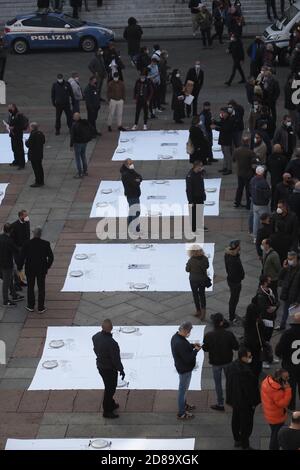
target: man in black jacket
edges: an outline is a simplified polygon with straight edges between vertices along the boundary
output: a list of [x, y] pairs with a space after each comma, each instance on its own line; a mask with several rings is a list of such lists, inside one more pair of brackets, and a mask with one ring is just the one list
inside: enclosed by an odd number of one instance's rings
[[35, 304], [35, 295], [34, 290], [35, 286], [35, 282], [37, 282], [38, 290], [38, 313], [42, 314], [46, 311], [45, 304], [45, 281], [46, 275], [53, 263], [54, 258], [52, 250], [49, 242], [41, 239], [42, 229], [38, 227], [33, 232], [33, 238], [24, 245], [21, 251], [20, 259], [18, 263], [18, 269], [21, 271], [25, 262], [25, 270], [27, 281], [28, 290], [27, 292], [28, 300], [26, 310], [33, 313]]
[[57, 74], [57, 80], [52, 86], [51, 97], [53, 106], [56, 108], [56, 121], [55, 125], [56, 131], [56, 135], [60, 135], [61, 121], [61, 116], [64, 111], [67, 121], [67, 125], [70, 130], [72, 123], [71, 102], [74, 103], [74, 97], [72, 88], [69, 82], [65, 81], [62, 74]]
[[242, 287], [242, 281], [245, 276], [245, 274], [240, 257], [240, 240], [234, 240], [230, 242], [228, 249], [226, 249], [224, 258], [225, 262], [225, 266], [227, 275], [227, 282], [230, 290], [229, 311], [229, 318], [230, 322], [234, 324], [237, 322], [236, 315], [236, 310], [239, 300]]
[[[194, 83], [193, 88], [192, 94], [194, 97], [193, 104], [192, 102], [193, 110], [193, 116], [197, 116], [197, 112], [198, 100], [199, 94], [203, 86], [204, 80], [204, 73], [202, 69], [201, 70], [201, 65], [200, 60], [196, 60], [195, 62], [195, 66], [189, 69], [186, 76], [185, 85], [186, 85], [188, 81], [192, 81]], [[191, 109], [190, 110], [191, 106], [188, 106], [187, 112], [188, 116], [189, 117]]]
[[147, 131], [148, 112], [149, 106], [149, 102], [151, 101], [153, 94], [153, 87], [151, 81], [147, 77], [147, 69], [141, 71], [140, 79], [137, 79], [134, 88], [134, 99], [136, 104], [135, 119], [135, 123], [132, 128], [132, 130], [136, 130], [138, 126], [138, 123], [141, 110], [143, 110], [144, 116], [144, 125], [143, 129]]
[[91, 77], [87, 86], [84, 91], [84, 98], [86, 103], [87, 113], [87, 120], [94, 130], [94, 136], [101, 136], [101, 133], [97, 131], [96, 123], [98, 115], [100, 108], [101, 102], [99, 94], [97, 90], [97, 80], [95, 77]]
[[233, 333], [225, 329], [224, 318], [221, 313], [217, 313], [212, 316], [214, 330], [205, 334], [202, 350], [209, 353], [209, 363], [211, 364], [213, 373], [217, 398], [217, 404], [212, 406], [211, 409], [218, 411], [225, 411], [222, 384], [222, 370], [225, 374], [225, 377], [228, 366], [232, 363], [233, 357], [233, 351], [237, 351], [239, 348], [239, 344]]
[[75, 149], [74, 150], [77, 170], [77, 174], [73, 178], [81, 178], [88, 175], [87, 168], [86, 149], [88, 142], [93, 138], [94, 130], [86, 119], [81, 119], [80, 113], [74, 113], [73, 118], [73, 123], [70, 134], [71, 136], [70, 143], [70, 147]]
[[287, 320], [289, 315], [289, 308], [293, 305], [300, 304], [300, 264], [299, 257], [298, 253], [292, 251], [288, 252], [287, 259], [283, 263], [283, 267], [279, 274], [279, 281], [281, 281], [281, 292], [280, 299], [284, 302], [283, 307], [283, 313], [280, 325], [280, 329], [283, 330], [285, 329]]
[[297, 149], [295, 153], [295, 158], [291, 159], [286, 168], [286, 172], [287, 172], [295, 179], [300, 180], [300, 149]]
[[18, 170], [24, 169], [25, 165], [25, 158], [23, 140], [24, 124], [26, 119], [24, 115], [20, 113], [16, 105], [11, 103], [8, 107], [9, 117], [8, 121], [9, 127], [9, 133], [11, 140], [11, 147], [14, 155], [14, 159], [10, 166], [18, 166]]
[[35, 183], [30, 186], [34, 188], [44, 186], [44, 173], [42, 164], [43, 156], [43, 151], [45, 143], [45, 135], [40, 131], [37, 122], [30, 123], [30, 134], [29, 139], [24, 143], [28, 149], [28, 159], [31, 163], [34, 172], [35, 178]]
[[284, 153], [280, 144], [275, 144], [273, 147], [273, 153], [267, 157], [267, 168], [270, 173], [271, 179], [272, 196], [271, 205], [271, 209], [274, 210], [278, 201], [277, 200], [275, 204], [275, 193], [276, 187], [282, 180], [282, 176], [284, 173], [288, 160], [286, 154]]
[[246, 194], [246, 208], [250, 210], [251, 201], [250, 200], [250, 191], [249, 187], [250, 181], [253, 175], [253, 163], [256, 159], [256, 155], [253, 150], [250, 149], [250, 137], [245, 135], [242, 139], [242, 143], [240, 147], [234, 150], [232, 158], [236, 163], [236, 171], [238, 179], [238, 186], [236, 192], [234, 206], [236, 208], [243, 207], [241, 203], [243, 195], [244, 187]]
[[7, 50], [4, 46], [3, 37], [2, 35], [0, 38], [0, 80], [3, 81], [4, 81], [5, 70], [6, 66], [7, 58]]
[[[134, 166], [134, 162], [130, 159], [125, 160], [125, 161], [120, 169], [121, 177], [124, 188], [124, 193], [127, 199], [129, 207], [129, 213], [127, 221], [129, 230], [132, 222], [140, 216], [140, 199], [141, 191], [140, 187], [142, 180], [142, 176], [135, 171]], [[140, 232], [140, 225], [135, 223], [133, 228], [138, 232]]]
[[230, 40], [229, 48], [228, 49], [228, 53], [232, 55], [233, 64], [232, 73], [228, 81], [225, 82], [226, 85], [231, 86], [231, 84], [235, 76], [237, 69], [241, 75], [241, 79], [239, 83], [246, 83], [245, 75], [241, 66], [241, 62], [243, 62], [245, 57], [243, 44], [241, 39], [235, 36], [236, 35], [231, 35]]
[[276, 212], [272, 214], [271, 222], [272, 226], [272, 236], [271, 236], [273, 248], [277, 251], [280, 257], [281, 263], [285, 260], [289, 250], [297, 251], [298, 247], [299, 227], [297, 216], [289, 209], [288, 204], [284, 201], [279, 201], [277, 205]]
[[220, 121], [216, 121], [212, 124], [212, 128], [219, 131], [219, 140], [218, 142], [221, 146], [224, 158], [223, 161], [223, 169], [219, 171], [224, 175], [228, 175], [232, 174], [232, 156], [233, 136], [235, 128], [235, 123], [228, 112], [228, 108], [224, 107], [220, 109]]
[[97, 89], [100, 99], [100, 101], [105, 101], [105, 100], [101, 98], [101, 93], [104, 80], [107, 76], [107, 74], [103, 57], [103, 50], [100, 48], [98, 48], [95, 54], [95, 56], [90, 62], [88, 67], [92, 74], [96, 77], [97, 81]]
[[113, 398], [116, 390], [118, 379], [118, 371], [123, 381], [125, 376], [123, 365], [121, 361], [119, 345], [113, 338], [111, 333], [113, 328], [111, 320], [107, 319], [103, 321], [102, 327], [102, 331], [94, 335], [92, 339], [96, 356], [96, 363], [99, 373], [103, 379], [105, 390], [104, 389], [103, 408], [103, 417], [112, 419], [120, 417], [113, 411], [119, 408], [119, 404], [116, 403]]
[[[11, 233], [11, 224], [6, 223], [3, 228], [3, 232], [0, 236], [0, 276], [3, 282], [2, 286], [3, 302], [3, 306], [6, 307], [15, 306], [17, 301], [24, 299], [24, 296], [17, 295], [16, 292], [13, 279], [13, 270], [14, 256], [18, 255], [18, 249], [14, 243], [10, 235]], [[12, 302], [8, 297], [8, 293], [9, 289], [12, 297]]]
[[[11, 237], [18, 250], [18, 252], [14, 257], [16, 265], [18, 266], [21, 250], [26, 242], [30, 240], [30, 221], [29, 216], [27, 211], [24, 209], [18, 212], [18, 219], [11, 224]], [[14, 278], [15, 286], [16, 290], [22, 290], [22, 287], [26, 285], [21, 279], [17, 272], [14, 269]]]
[[[192, 232], [196, 232], [197, 228], [201, 227], [201, 223], [203, 216], [203, 205], [206, 199], [206, 195], [205, 191], [203, 175], [203, 167], [201, 162], [196, 161], [193, 163], [193, 167], [189, 172], [186, 177], [186, 192], [189, 205], [191, 209]], [[200, 213], [202, 208], [202, 214]]]
[[177, 418], [180, 420], [186, 420], [191, 419], [195, 416], [190, 413], [195, 407], [187, 404], [186, 398], [186, 394], [188, 390], [192, 376], [192, 372], [196, 364], [196, 357], [201, 348], [199, 344], [191, 344], [187, 339], [190, 335], [191, 331], [193, 327], [191, 322], [186, 321], [180, 325], [179, 330], [176, 334], [174, 334], [171, 340], [171, 346], [172, 354], [174, 359], [175, 367], [179, 375], [178, 407], [178, 411]]
[[285, 172], [282, 176], [282, 181], [278, 183], [275, 187], [274, 198], [274, 208], [275, 210], [279, 201], [284, 201], [288, 203], [291, 195], [293, 191], [293, 180], [290, 173]]
[[269, 213], [265, 213], [260, 216], [261, 229], [260, 227], [257, 232], [256, 243], [256, 250], [259, 258], [262, 262], [263, 256], [263, 251], [261, 247], [262, 245], [262, 241], [271, 237], [272, 232], [271, 217]]
[[275, 349], [275, 352], [278, 357], [282, 359], [282, 367], [289, 372], [290, 379], [290, 383], [292, 390], [292, 398], [288, 408], [291, 410], [295, 410], [296, 402], [296, 390], [298, 386], [298, 393], [300, 399], [300, 313], [296, 313], [291, 319], [290, 324], [290, 328], [283, 333]]
[[246, 347], [241, 347], [238, 352], [238, 359], [231, 364], [227, 369], [226, 380], [226, 403], [231, 406], [233, 410], [232, 417], [232, 431], [235, 443], [234, 447], [240, 447], [245, 450], [251, 450], [249, 439], [252, 433], [255, 408], [260, 402], [260, 396], [257, 379], [248, 365], [252, 362], [252, 356], [250, 351]]

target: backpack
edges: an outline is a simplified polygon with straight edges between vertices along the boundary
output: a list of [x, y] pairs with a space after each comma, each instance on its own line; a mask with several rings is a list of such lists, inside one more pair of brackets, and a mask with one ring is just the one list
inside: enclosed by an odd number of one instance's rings
[[22, 130], [25, 131], [28, 129], [29, 125], [29, 120], [24, 114], [20, 113], [19, 112], [18, 116]]

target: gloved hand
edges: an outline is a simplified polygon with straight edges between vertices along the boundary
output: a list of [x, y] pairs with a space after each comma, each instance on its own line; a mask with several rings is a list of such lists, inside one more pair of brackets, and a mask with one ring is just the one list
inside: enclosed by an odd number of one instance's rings
[[124, 380], [125, 376], [125, 372], [123, 370], [120, 374], [121, 379]]

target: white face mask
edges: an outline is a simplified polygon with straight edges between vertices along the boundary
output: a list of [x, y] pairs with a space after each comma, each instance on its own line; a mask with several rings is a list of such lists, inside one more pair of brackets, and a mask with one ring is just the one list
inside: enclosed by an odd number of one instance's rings
[[254, 105], [254, 110], [257, 111], [259, 107], [258, 105]]
[[195, 67], [198, 71], [201, 67], [199, 64], [196, 64]]
[[63, 79], [57, 79], [58, 84], [59, 83], [63, 83]]
[[256, 137], [254, 140], [255, 145], [256, 144], [260, 142], [259, 141]]
[[30, 218], [29, 220], [29, 216], [27, 216], [24, 218], [24, 222], [29, 222]]
[[75, 77], [75, 79], [78, 83], [79, 80], [79, 77]]
[[278, 212], [276, 213], [280, 215], [284, 212], [283, 211], [281, 208], [277, 208], [276, 212]]
[[224, 116], [224, 115], [220, 113], [219, 115], [222, 120]]
[[251, 364], [252, 362], [252, 358], [248, 358], [247, 361], [248, 364]]
[[180, 74], [178, 72], [176, 75], [177, 78], [180, 78]]
[[228, 111], [230, 114], [233, 113], [233, 109], [234, 108], [230, 107], [229, 106]]
[[286, 125], [287, 127], [291, 127], [292, 126], [292, 122], [288, 121], [287, 123], [286, 121]]
[[288, 265], [290, 266], [294, 266], [294, 261], [292, 260], [288, 260]]
[[143, 82], [145, 81], [145, 77], [141, 77], [140, 79], [142, 83]]
[[260, 247], [262, 251], [265, 251], [264, 246], [262, 244]]
[[116, 83], [119, 79], [117, 77], [114, 77], [113, 79]]
[[131, 164], [127, 167], [131, 170], [135, 169], [134, 168], [134, 164]]

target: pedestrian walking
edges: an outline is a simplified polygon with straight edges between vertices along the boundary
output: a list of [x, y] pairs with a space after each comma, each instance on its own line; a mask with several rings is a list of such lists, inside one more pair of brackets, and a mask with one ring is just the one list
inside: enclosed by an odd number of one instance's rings
[[262, 166], [257, 166], [255, 174], [252, 178], [250, 182], [250, 190], [251, 198], [253, 205], [253, 213], [254, 217], [253, 222], [253, 235], [255, 240], [256, 238], [258, 229], [260, 228], [260, 216], [265, 213], [269, 212], [269, 207], [271, 196], [271, 191], [269, 185], [266, 180], [264, 176], [265, 172], [265, 168]]
[[28, 149], [28, 159], [31, 163], [35, 178], [35, 182], [30, 186], [33, 188], [40, 187], [44, 186], [44, 172], [42, 164], [44, 154], [45, 136], [42, 131], [39, 130], [39, 124], [33, 121], [30, 125], [30, 133], [29, 137], [26, 141], [25, 144]]
[[135, 171], [134, 163], [131, 159], [127, 159], [123, 164], [120, 169], [121, 177], [124, 189], [124, 193], [127, 199], [129, 210], [127, 221], [129, 229], [133, 229], [137, 232], [140, 232], [140, 224], [135, 222], [133, 228], [131, 225], [134, 220], [139, 218], [140, 214], [140, 201], [141, 191], [140, 187], [143, 179], [141, 175]]
[[[241, 146], [235, 149], [232, 157], [236, 164], [236, 170], [238, 182], [235, 198], [234, 206], [235, 208], [244, 207], [249, 210], [251, 202], [250, 199], [250, 181], [253, 175], [253, 163], [256, 159], [256, 155], [253, 150], [250, 149], [250, 137], [245, 134], [242, 138]], [[246, 203], [245, 207], [242, 204], [242, 200], [244, 189], [245, 189]]]
[[123, 38], [127, 41], [128, 49], [128, 54], [132, 63], [135, 67], [140, 48], [140, 44], [143, 33], [143, 31], [140, 25], [138, 25], [136, 18], [130, 17], [128, 20], [128, 25], [125, 29], [123, 34]]
[[231, 84], [235, 76], [237, 70], [238, 71], [239, 71], [241, 78], [240, 82], [238, 83], [246, 83], [246, 79], [241, 64], [244, 60], [245, 56], [244, 51], [244, 47], [241, 38], [234, 36], [236, 35], [231, 35], [230, 39], [230, 43], [228, 48], [228, 52], [232, 57], [233, 62], [232, 71], [231, 75], [228, 81], [224, 82], [227, 86], [231, 86]]
[[74, 149], [75, 159], [77, 171], [76, 175], [73, 177], [76, 179], [82, 178], [84, 176], [88, 176], [88, 169], [86, 155], [86, 150], [88, 142], [90, 142], [94, 136], [94, 130], [93, 128], [86, 119], [82, 119], [80, 113], [75, 113], [73, 117], [73, 124], [71, 128], [70, 135], [70, 147]]
[[104, 60], [104, 53], [102, 48], [98, 48], [93, 59], [90, 62], [88, 67], [92, 74], [96, 77], [97, 85], [97, 91], [99, 95], [100, 99], [100, 101], [105, 101], [101, 96], [102, 89], [104, 80], [107, 76], [107, 73]]

